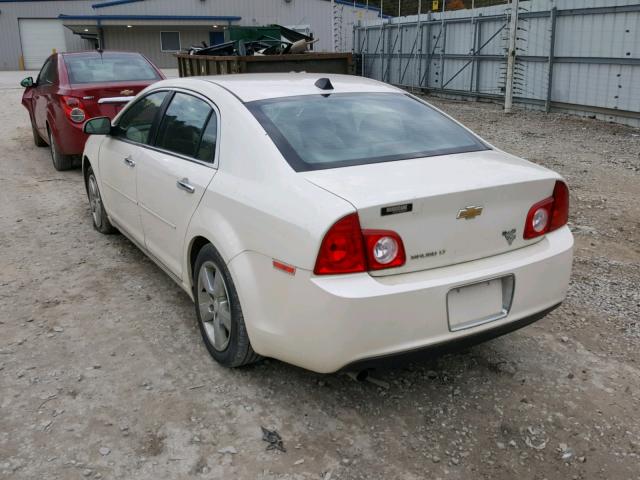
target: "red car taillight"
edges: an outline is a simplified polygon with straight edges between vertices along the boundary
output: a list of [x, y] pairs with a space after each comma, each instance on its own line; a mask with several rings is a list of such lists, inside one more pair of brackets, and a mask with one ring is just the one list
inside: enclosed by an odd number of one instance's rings
[[86, 115], [84, 108], [84, 106], [79, 98], [68, 96], [61, 96], [60, 99], [65, 114], [72, 122], [77, 123], [81, 123], [85, 121]]
[[395, 232], [383, 230], [361, 230], [358, 214], [354, 213], [344, 217], [336, 222], [325, 235], [320, 247], [314, 270], [315, 275], [340, 274], [362, 272], [400, 266], [405, 263], [405, 255], [404, 248], [401, 238]]
[[569, 193], [568, 188], [564, 182], [560, 181], [556, 181], [553, 193], [553, 196], [536, 203], [530, 209], [527, 215], [523, 235], [524, 239], [529, 239], [534, 238], [555, 230], [563, 226], [568, 222], [569, 202]]
[[364, 230], [363, 232], [366, 248], [369, 270], [378, 270], [400, 266], [405, 263], [405, 255], [403, 243], [398, 234], [392, 231], [382, 230]]
[[336, 222], [325, 235], [320, 247], [314, 270], [315, 274], [319, 275], [362, 272], [366, 271], [366, 260], [364, 252], [364, 244], [358, 215], [355, 213], [346, 216]]
[[567, 224], [569, 215], [569, 191], [567, 185], [561, 181], [556, 181], [553, 194], [554, 202], [554, 206], [550, 224], [549, 231], [555, 230]]

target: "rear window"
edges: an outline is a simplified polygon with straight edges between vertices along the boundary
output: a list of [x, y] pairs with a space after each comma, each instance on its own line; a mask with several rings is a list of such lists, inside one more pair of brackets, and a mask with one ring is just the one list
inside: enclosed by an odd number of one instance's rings
[[101, 54], [93, 52], [89, 54], [71, 55], [63, 56], [71, 84], [140, 81], [151, 81], [160, 79], [158, 73], [143, 56], [133, 53], [112, 53], [106, 52]]
[[485, 150], [489, 148], [470, 132], [429, 106], [403, 93], [358, 93], [350, 94], [311, 95], [263, 100], [246, 103], [249, 109], [262, 125], [288, 162], [297, 171], [303, 171], [332, 168], [431, 156]]

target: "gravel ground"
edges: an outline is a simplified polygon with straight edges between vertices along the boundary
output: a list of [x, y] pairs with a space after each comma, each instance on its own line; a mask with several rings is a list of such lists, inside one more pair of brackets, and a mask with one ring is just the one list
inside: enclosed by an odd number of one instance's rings
[[[191, 300], [123, 236], [104, 237], [93, 230], [79, 171], [55, 173], [47, 150], [34, 147], [18, 88], [0, 90], [0, 279], [0, 479], [133, 479], [219, 478], [304, 479], [514, 479], [640, 479], [640, 377], [639, 373], [640, 309], [640, 130], [554, 114], [519, 112], [507, 117], [495, 105], [433, 101], [499, 147], [562, 172], [572, 188], [571, 224], [576, 236], [575, 269], [567, 301], [547, 318], [522, 330], [459, 354], [399, 369], [374, 371], [376, 383], [355, 381], [343, 374], [317, 375], [270, 359], [242, 370], [225, 370], [209, 359], [198, 335]], [[260, 426], [279, 431], [286, 451], [266, 450]]]

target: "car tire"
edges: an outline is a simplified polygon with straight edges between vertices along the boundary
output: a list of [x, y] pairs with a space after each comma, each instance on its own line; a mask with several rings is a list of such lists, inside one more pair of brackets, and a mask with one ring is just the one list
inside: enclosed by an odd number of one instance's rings
[[221, 256], [211, 244], [207, 244], [198, 253], [193, 270], [193, 291], [197, 318], [203, 340], [208, 351], [217, 362], [226, 367], [238, 367], [258, 361], [261, 357], [253, 351], [246, 328], [238, 295], [230, 274]]
[[52, 160], [54, 167], [57, 171], [64, 171], [73, 168], [74, 164], [74, 158], [69, 155], [65, 155], [61, 153], [50, 130], [48, 130], [50, 151]]
[[111, 234], [116, 232], [116, 230], [109, 221], [104, 205], [102, 201], [96, 177], [91, 167], [89, 166], [86, 172], [85, 180], [86, 182], [86, 189], [89, 201], [92, 216], [93, 226], [99, 232], [103, 234]]
[[41, 137], [34, 123], [32, 122], [31, 122], [33, 138], [35, 146], [40, 147], [45, 147], [48, 145], [46, 141]]

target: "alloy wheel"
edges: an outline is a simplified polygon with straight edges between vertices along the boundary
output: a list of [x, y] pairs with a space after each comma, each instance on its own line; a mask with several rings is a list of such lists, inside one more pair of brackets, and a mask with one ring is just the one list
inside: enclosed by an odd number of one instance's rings
[[50, 152], [53, 164], [56, 165], [56, 160], [57, 152], [55, 144], [53, 140], [53, 138], [50, 132], [49, 133], [49, 138]]
[[91, 211], [93, 219], [95, 224], [98, 229], [102, 226], [102, 203], [99, 191], [95, 177], [93, 173], [89, 176], [88, 185], [88, 192]]
[[231, 329], [231, 311], [229, 297], [226, 284], [222, 272], [213, 261], [206, 261], [202, 266], [198, 275], [197, 296], [198, 306], [201, 320], [206, 334], [210, 342], [217, 351], [224, 351], [229, 344]]

